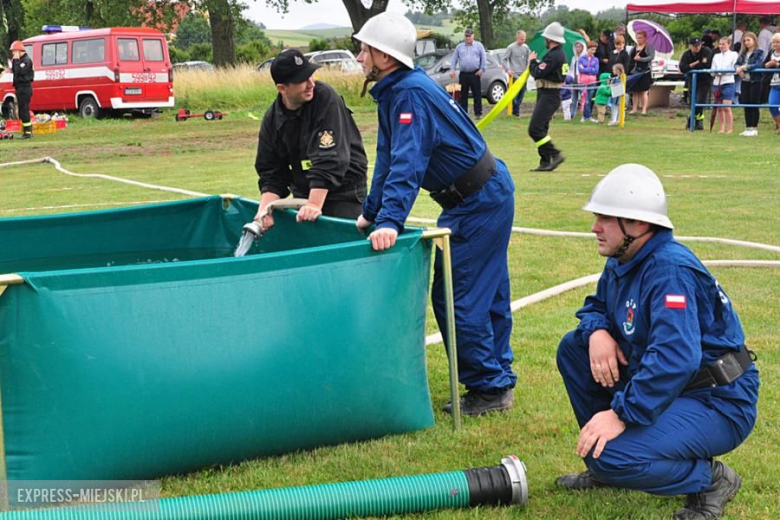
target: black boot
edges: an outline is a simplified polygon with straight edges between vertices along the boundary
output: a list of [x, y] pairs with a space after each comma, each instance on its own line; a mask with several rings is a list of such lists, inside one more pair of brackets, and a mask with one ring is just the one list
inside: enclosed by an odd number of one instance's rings
[[570, 490], [583, 490], [607, 486], [604, 483], [597, 481], [592, 473], [588, 470], [584, 471], [584, 472], [576, 474], [570, 474], [564, 475], [556, 479], [556, 484]]
[[712, 465], [712, 485], [704, 491], [688, 495], [685, 506], [674, 513], [674, 518], [678, 520], [711, 520], [719, 518], [723, 513], [726, 503], [735, 497], [742, 483], [741, 479], [735, 471], [720, 461], [714, 461]]
[[[472, 416], [478, 416], [489, 412], [498, 411], [506, 411], [512, 408], [514, 400], [513, 392], [512, 388], [505, 388], [491, 392], [484, 392], [476, 390], [469, 390], [465, 396], [460, 399], [461, 412], [465, 415]], [[447, 413], [452, 413], [452, 404], [450, 402], [442, 408]]]
[[704, 124], [702, 119], [697, 119], [695, 123], [695, 130], [699, 131], [700, 130], [704, 131]]

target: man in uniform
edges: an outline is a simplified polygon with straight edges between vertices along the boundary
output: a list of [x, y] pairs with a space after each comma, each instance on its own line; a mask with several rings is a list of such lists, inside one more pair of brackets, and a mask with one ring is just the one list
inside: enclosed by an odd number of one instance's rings
[[566, 57], [560, 45], [565, 42], [563, 27], [557, 22], [553, 22], [544, 29], [542, 35], [545, 39], [548, 50], [541, 62], [537, 61], [538, 54], [533, 50], [530, 54], [530, 74], [536, 79], [537, 93], [537, 101], [529, 124], [528, 131], [537, 148], [540, 159], [540, 165], [530, 171], [554, 171], [565, 159], [563, 155], [553, 144], [551, 138], [548, 134], [550, 121], [561, 105], [560, 91], [564, 78], [562, 68], [566, 61]]
[[[689, 49], [683, 53], [679, 62], [679, 68], [682, 73], [687, 73], [691, 70], [702, 70], [711, 69], [713, 53], [711, 49], [703, 45], [699, 37], [693, 36], [688, 39]], [[709, 74], [696, 74], [696, 104], [707, 103], [713, 77]], [[697, 106], [695, 113], [695, 130], [704, 130], [704, 111], [703, 107]], [[692, 86], [692, 76], [688, 75], [687, 78]], [[688, 121], [688, 127], [690, 127], [690, 121]]]
[[692, 252], [674, 239], [663, 186], [652, 170], [637, 164], [625, 164], [614, 169], [597, 185], [584, 209], [596, 215], [592, 230], [598, 240], [598, 253], [608, 259], [594, 295], [589, 296], [577, 314], [579, 327], [565, 335], [558, 348], [557, 363], [580, 429], [576, 451], [589, 470], [560, 477], [556, 484], [572, 490], [611, 485], [661, 495], [688, 494], [686, 505], [675, 513], [675, 519], [708, 520], [721, 516], [725, 504], [737, 494], [742, 480], [732, 468], [714, 458], [738, 447], [754, 428], [757, 412], [759, 375], [745, 341], [740, 321], [728, 295]]
[[[259, 177], [261, 199], [257, 219], [265, 207], [274, 200], [285, 198], [292, 192], [293, 196], [308, 199], [308, 203], [299, 210], [297, 221], [314, 221], [321, 215], [351, 219], [355, 219], [361, 214], [367, 181], [367, 159], [357, 126], [343, 100], [332, 87], [314, 79], [313, 75], [318, 66], [311, 63], [297, 50], [286, 50], [276, 57], [271, 67], [271, 73], [279, 95], [264, 116], [259, 137], [255, 168]], [[273, 226], [273, 217], [269, 214], [260, 222], [264, 230]]]
[[[468, 391], [461, 401], [462, 413], [471, 416], [511, 409], [513, 402], [513, 390], [517, 377], [511, 366], [513, 355], [510, 344], [512, 321], [507, 251], [514, 215], [514, 184], [505, 164], [493, 156], [475, 125], [448, 94], [413, 62], [416, 34], [415, 26], [401, 14], [386, 12], [369, 19], [355, 37], [362, 45], [358, 58], [368, 81], [377, 81], [371, 92], [378, 105], [377, 156], [370, 190], [357, 225], [363, 231], [375, 226], [369, 236], [374, 250], [382, 251], [394, 246], [421, 187], [429, 191], [433, 199], [443, 208], [437, 224], [452, 230], [452, 263], [455, 304], [455, 317], [459, 378]], [[446, 333], [442, 254], [436, 250], [432, 296], [434, 312], [440, 330]], [[444, 410], [451, 412], [451, 403]]]
[[19, 41], [14, 41], [10, 48], [13, 57], [12, 62], [13, 83], [15, 90], [18, 107], [18, 115], [22, 122], [23, 132], [21, 139], [28, 139], [33, 137], [32, 124], [30, 117], [30, 103], [33, 93], [32, 85], [34, 78], [34, 72], [32, 60], [27, 54], [23, 44]]

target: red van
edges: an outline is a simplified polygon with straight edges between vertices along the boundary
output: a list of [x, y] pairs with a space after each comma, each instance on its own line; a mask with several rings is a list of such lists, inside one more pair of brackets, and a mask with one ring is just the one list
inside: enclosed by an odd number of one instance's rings
[[[83, 117], [98, 117], [109, 112], [137, 112], [148, 114], [160, 108], [174, 106], [172, 67], [164, 34], [156, 30], [145, 28], [102, 28], [40, 35], [22, 41], [32, 60], [35, 72], [31, 110], [49, 112], [75, 109]], [[12, 75], [9, 70], [0, 77], [0, 95], [3, 115], [9, 117], [16, 101]]]

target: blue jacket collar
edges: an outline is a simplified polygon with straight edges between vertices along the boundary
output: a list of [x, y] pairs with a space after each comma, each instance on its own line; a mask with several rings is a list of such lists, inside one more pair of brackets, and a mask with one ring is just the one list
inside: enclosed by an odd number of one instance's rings
[[645, 260], [658, 249], [665, 244], [673, 240], [673, 234], [672, 230], [664, 228], [657, 228], [653, 235], [627, 263], [620, 263], [616, 258], [610, 258], [606, 265], [613, 270], [617, 276], [623, 276]]
[[393, 88], [393, 86], [406, 76], [407, 74], [420, 72], [424, 73], [418, 66], [411, 70], [404, 67], [401, 67], [380, 80], [379, 80], [375, 86], [371, 88], [369, 92], [376, 101], [380, 102], [387, 96], [389, 91]]

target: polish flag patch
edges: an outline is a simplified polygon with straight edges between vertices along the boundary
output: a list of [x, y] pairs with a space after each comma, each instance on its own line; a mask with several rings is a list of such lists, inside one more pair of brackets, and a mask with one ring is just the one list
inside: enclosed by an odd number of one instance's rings
[[402, 124], [411, 124], [413, 119], [413, 114], [411, 113], [401, 113], [399, 117], [399, 123]]
[[666, 308], [677, 309], [687, 309], [687, 304], [685, 295], [679, 295], [667, 294], [665, 297], [665, 302]]

